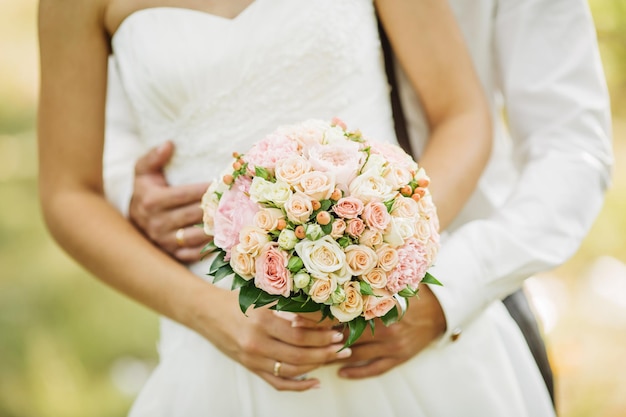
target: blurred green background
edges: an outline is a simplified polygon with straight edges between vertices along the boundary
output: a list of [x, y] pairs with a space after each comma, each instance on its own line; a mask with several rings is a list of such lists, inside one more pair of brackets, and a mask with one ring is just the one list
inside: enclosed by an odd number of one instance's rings
[[[92, 416], [96, 417], [123, 416], [156, 361], [157, 319], [154, 314], [112, 291], [88, 275], [62, 252], [49, 237], [43, 225], [37, 199], [35, 127], [38, 74], [36, 31], [36, 3], [32, 0], [0, 0], [0, 417]], [[541, 319], [548, 342], [549, 352], [556, 371], [559, 411], [562, 417], [616, 417], [626, 414], [626, 167], [626, 0], [590, 0], [613, 102], [615, 163], [614, 181], [603, 210], [591, 232], [574, 258], [560, 268], [529, 280], [526, 288]]]

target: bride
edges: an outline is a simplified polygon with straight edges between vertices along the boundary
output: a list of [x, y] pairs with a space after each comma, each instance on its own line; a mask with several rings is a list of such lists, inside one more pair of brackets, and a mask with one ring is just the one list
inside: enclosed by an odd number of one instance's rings
[[[349, 348], [338, 353], [343, 335], [326, 328], [292, 328], [291, 323], [263, 308], [242, 316], [234, 292], [209, 284], [203, 277], [208, 268], [202, 263], [187, 269], [154, 247], [105, 201], [103, 196], [102, 157], [108, 55], [112, 52], [138, 128], [140, 145], [146, 149], [170, 139], [176, 143], [176, 153], [166, 172], [169, 183], [176, 185], [211, 178], [221, 171], [233, 150], [242, 150], [276, 126], [311, 118], [329, 119], [336, 115], [375, 139], [396, 141], [372, 0], [143, 1], [97, 0], [91, 2], [40, 0], [41, 87], [39, 122], [40, 190], [45, 219], [52, 234], [69, 253], [103, 281], [166, 317], [161, 324], [160, 364], [130, 412], [135, 416], [265, 416], [310, 415], [521, 416], [553, 416], [548, 395], [521, 338], [501, 341], [497, 329], [508, 324], [497, 311], [479, 319], [456, 344], [433, 346], [413, 359], [379, 377], [356, 381], [337, 378], [335, 365], [326, 365], [351, 354]], [[432, 189], [444, 228], [450, 222], [472, 191], [488, 157], [490, 142], [489, 110], [445, 0], [382, 0], [374, 2], [399, 60], [423, 102], [432, 133], [420, 161], [433, 179]], [[514, 358], [507, 350], [523, 352]]]

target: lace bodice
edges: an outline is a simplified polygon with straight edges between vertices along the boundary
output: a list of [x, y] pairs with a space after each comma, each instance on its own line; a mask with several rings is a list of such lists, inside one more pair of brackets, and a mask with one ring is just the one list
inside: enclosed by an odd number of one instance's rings
[[279, 126], [311, 118], [329, 119], [338, 115], [352, 128], [360, 128], [365, 134], [380, 140], [395, 141], [386, 81], [372, 0], [257, 0], [232, 20], [189, 9], [161, 7], [138, 10], [124, 20], [112, 39], [113, 49], [121, 78], [135, 116], [142, 144], [147, 148], [172, 139], [176, 145], [176, 153], [167, 170], [168, 181], [172, 184], [209, 180], [221, 172], [233, 151], [245, 152], [252, 143]]

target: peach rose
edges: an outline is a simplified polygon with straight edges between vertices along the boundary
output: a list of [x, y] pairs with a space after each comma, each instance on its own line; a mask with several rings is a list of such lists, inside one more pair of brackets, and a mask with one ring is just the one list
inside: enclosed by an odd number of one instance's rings
[[249, 280], [253, 278], [255, 274], [255, 262], [254, 257], [245, 251], [241, 250], [240, 245], [235, 245], [231, 250], [230, 266], [232, 267], [233, 271], [239, 275], [244, 279]]
[[363, 245], [367, 246], [371, 248], [377, 247], [383, 243], [383, 237], [382, 233], [378, 230], [367, 228], [359, 238], [359, 243]]
[[349, 235], [353, 237], [357, 238], [362, 235], [362, 234], [365, 230], [365, 225], [363, 221], [359, 218], [354, 218], [356, 219], [352, 219], [347, 222], [346, 230]]
[[324, 278], [319, 278], [315, 279], [309, 291], [309, 294], [314, 302], [321, 304], [326, 303], [331, 297], [332, 293], [336, 290], [337, 286], [337, 281], [329, 277]]
[[364, 297], [364, 318], [367, 320], [378, 317], [382, 317], [386, 314], [396, 305], [396, 301], [390, 292], [383, 290], [374, 290], [374, 296], [370, 295]]
[[334, 173], [326, 173], [318, 171], [312, 171], [302, 175], [299, 182], [295, 187], [295, 188], [311, 198], [311, 199], [320, 201], [322, 200], [329, 199], [335, 188]]
[[275, 230], [278, 225], [278, 220], [286, 218], [282, 210], [275, 208], [263, 208], [255, 214], [254, 221], [256, 226], [261, 229], [268, 231]]
[[254, 280], [255, 286], [272, 295], [281, 295], [285, 297], [289, 296], [293, 287], [293, 280], [290, 272], [287, 268], [288, 262], [288, 253], [279, 249], [277, 244], [273, 242], [265, 245], [256, 259], [255, 264], [255, 273]]
[[379, 288], [377, 289], [384, 288], [387, 284], [387, 274], [383, 269], [379, 268], [375, 268], [367, 274], [363, 275], [362, 279], [366, 282], [373, 288]]
[[376, 266], [377, 260], [377, 254], [370, 248], [363, 245], [350, 245], [345, 248], [346, 259], [349, 273], [354, 276], [360, 276], [369, 273]]
[[271, 240], [270, 236], [262, 229], [252, 226], [246, 226], [241, 229], [239, 236], [239, 250], [253, 256], [257, 256], [266, 243]]
[[333, 221], [332, 225], [332, 229], [330, 235], [332, 238], [337, 239], [343, 236], [346, 229], [346, 223], [343, 219], [337, 218]]
[[387, 272], [391, 271], [397, 265], [398, 261], [398, 254], [397, 250], [388, 244], [385, 244], [376, 250], [378, 262], [378, 267]]
[[304, 194], [297, 192], [286, 201], [284, 208], [285, 211], [289, 220], [296, 224], [302, 224], [306, 223], [312, 214], [313, 210], [311, 199]]
[[346, 197], [339, 199], [332, 209], [335, 214], [340, 217], [344, 219], [353, 219], [358, 217], [362, 213], [364, 209], [364, 205], [362, 201], [357, 198], [351, 197]]
[[424, 243], [428, 241], [431, 235], [432, 230], [431, 223], [428, 219], [424, 218], [419, 218], [414, 224], [415, 236], [417, 239]]
[[380, 202], [373, 201], [365, 205], [363, 212], [362, 218], [365, 222], [370, 228], [375, 229], [381, 231], [385, 230], [390, 223], [391, 217], [387, 210], [386, 206]]
[[343, 287], [345, 292], [345, 299], [342, 303], [335, 305], [331, 305], [330, 310], [334, 317], [341, 322], [347, 322], [359, 316], [363, 311], [363, 298], [360, 292], [360, 284], [355, 281], [350, 281], [345, 283]]

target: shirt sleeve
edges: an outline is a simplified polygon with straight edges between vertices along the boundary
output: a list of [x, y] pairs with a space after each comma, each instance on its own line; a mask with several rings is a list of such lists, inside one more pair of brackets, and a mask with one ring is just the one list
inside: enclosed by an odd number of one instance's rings
[[585, 0], [506, 0], [498, 2], [494, 26], [494, 57], [508, 128], [513, 141], [513, 153], [520, 175], [507, 200], [488, 218], [470, 221], [452, 232], [443, 245], [432, 273], [444, 283], [443, 287], [432, 287], [446, 315], [448, 330], [442, 341], [448, 340], [492, 302], [505, 297], [521, 287], [524, 279], [535, 273], [552, 268], [566, 261], [577, 249], [600, 211], [610, 179], [612, 160], [609, 99], [599, 55], [593, 22]]
[[108, 82], [106, 112], [105, 142], [103, 160], [103, 176], [106, 199], [125, 216], [129, 215], [128, 210], [133, 188], [134, 168], [135, 162], [143, 153], [143, 149], [138, 139], [138, 132], [130, 105], [123, 89], [117, 70], [114, 59], [110, 57], [108, 68]]

